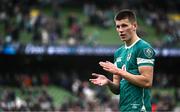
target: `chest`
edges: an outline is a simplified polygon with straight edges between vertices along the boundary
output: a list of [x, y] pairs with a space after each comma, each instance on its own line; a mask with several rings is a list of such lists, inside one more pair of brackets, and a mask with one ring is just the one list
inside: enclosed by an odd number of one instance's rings
[[116, 61], [118, 68], [123, 68], [124, 65], [125, 67], [131, 69], [129, 68], [133, 68], [137, 67], [137, 55], [135, 50], [133, 49], [125, 49], [120, 53], [119, 53], [117, 58]]

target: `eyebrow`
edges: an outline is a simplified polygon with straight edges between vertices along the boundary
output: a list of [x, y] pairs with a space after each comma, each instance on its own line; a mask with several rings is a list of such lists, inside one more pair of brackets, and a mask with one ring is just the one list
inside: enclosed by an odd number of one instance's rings
[[128, 26], [127, 24], [122, 24], [120, 25], [116, 25], [116, 28], [120, 28], [121, 25], [121, 27]]

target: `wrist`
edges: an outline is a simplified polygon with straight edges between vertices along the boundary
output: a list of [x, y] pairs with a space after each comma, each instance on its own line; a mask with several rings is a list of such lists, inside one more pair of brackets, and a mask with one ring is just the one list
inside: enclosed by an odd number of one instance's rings
[[115, 74], [116, 75], [117, 75], [121, 76], [122, 72], [121, 68], [120, 70], [119, 68]]
[[108, 79], [107, 84], [108, 86], [111, 85], [112, 81]]

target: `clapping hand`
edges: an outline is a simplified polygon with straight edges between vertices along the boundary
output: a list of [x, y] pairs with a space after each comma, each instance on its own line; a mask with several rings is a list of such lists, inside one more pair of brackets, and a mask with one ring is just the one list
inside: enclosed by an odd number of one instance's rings
[[117, 68], [117, 66], [112, 63], [108, 61], [102, 62], [103, 61], [99, 62], [100, 66], [103, 67], [104, 70], [109, 72], [115, 75], [118, 74], [119, 68]]
[[103, 75], [94, 73], [92, 74], [95, 78], [94, 79], [90, 79], [90, 83], [91, 82], [96, 85], [103, 86], [108, 84], [109, 80], [108, 78]]

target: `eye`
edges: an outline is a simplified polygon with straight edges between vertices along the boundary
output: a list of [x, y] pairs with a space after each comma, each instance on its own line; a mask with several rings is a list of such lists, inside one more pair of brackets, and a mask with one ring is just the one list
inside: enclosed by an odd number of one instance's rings
[[116, 28], [120, 28], [120, 25], [116, 25]]
[[122, 27], [127, 27], [129, 25], [125, 24], [122, 24]]

